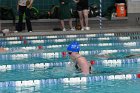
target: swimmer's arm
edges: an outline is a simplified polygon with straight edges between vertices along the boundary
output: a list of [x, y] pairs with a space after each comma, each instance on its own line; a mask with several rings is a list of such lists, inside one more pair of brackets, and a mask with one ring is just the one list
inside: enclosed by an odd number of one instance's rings
[[109, 58], [110, 57], [109, 54], [99, 54], [97, 55], [92, 55], [95, 57], [105, 58]]
[[[82, 71], [80, 66], [77, 64], [75, 64], [75, 66], [76, 70], [81, 71]], [[89, 63], [89, 71], [91, 71], [91, 67]]]
[[0, 52], [7, 52], [7, 50], [3, 48], [0, 48]]
[[91, 63], [89, 63], [89, 73], [92, 74], [92, 68], [93, 70]]
[[140, 56], [140, 54], [130, 54], [132, 55], [127, 55], [126, 58], [128, 58], [136, 56], [138, 56], [136, 57]]
[[129, 58], [134, 56], [136, 55], [127, 55], [126, 58]]
[[83, 74], [86, 75], [90, 73], [89, 66], [88, 62], [87, 61], [84, 57], [80, 58], [78, 60], [78, 65], [80, 68]]

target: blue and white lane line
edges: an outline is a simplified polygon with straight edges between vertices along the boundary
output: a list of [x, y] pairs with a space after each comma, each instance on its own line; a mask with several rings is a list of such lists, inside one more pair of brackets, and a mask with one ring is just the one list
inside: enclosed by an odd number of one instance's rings
[[104, 36], [109, 37], [114, 37], [115, 36], [114, 33], [107, 33], [105, 34], [87, 34], [73, 35], [57, 35], [43, 36], [20, 36], [10, 37], [0, 38], [0, 40], [26, 40], [39, 39], [57, 39], [60, 38], [58, 39], [63, 38], [78, 38], [91, 37], [106, 37]]
[[61, 38], [77, 38], [90, 37], [99, 37], [104, 36], [108, 36], [112, 37], [110, 36], [114, 37], [115, 36], [114, 33], [108, 33], [106, 34], [90, 34], [76, 35], [61, 35], [55, 36], [57, 35], [43, 36], [18, 36], [12, 37], [0, 38], [0, 40], [26, 40], [39, 39], [55, 39], [58, 38], [56, 39]]
[[32, 42], [32, 39], [34, 41], [35, 40], [37, 42], [39, 40], [51, 41], [52, 40], [57, 42], [64, 41], [77, 40], [77, 41], [84, 40], [124, 40], [122, 41], [127, 40], [140, 39], [140, 36], [127, 36], [121, 37], [123, 36], [118, 37], [114, 36], [110, 37], [111, 36], [105, 37], [106, 36], [95, 37], [92, 35], [85, 35], [85, 37], [78, 37], [76, 35], [70, 36], [68, 38], [68, 36], [61, 38], [42, 38], [34, 37], [26, 38], [14, 37], [4, 38], [0, 38], [1, 39], [3, 40], [0, 40], [1, 42], [16, 41], [24, 41], [24, 40]]
[[[100, 47], [110, 47], [115, 46], [116, 47], [117, 46], [122, 47], [126, 47], [124, 48], [129, 47], [136, 47], [140, 46], [140, 42], [125, 42], [123, 43], [105, 43], [91, 44], [80, 44], [81, 47], [97, 47], [95, 46]], [[23, 46], [25, 47], [21, 46], [15, 47], [16, 46], [12, 47], [4, 47], [5, 50], [10, 51], [12, 52], [13, 51], [22, 49], [21, 50], [23, 49], [26, 50], [33, 50], [42, 49], [46, 49], [50, 48], [48, 49], [53, 48], [60, 48], [65, 47], [65, 48], [69, 45], [65, 44], [61, 44], [63, 45], [48, 45], [44, 46], [40, 45], [36, 46]]]
[[130, 38], [132, 37], [129, 36], [127, 37], [102, 37], [94, 38], [90, 37], [80, 38], [68, 38], [54, 39], [39, 39], [25, 40], [26, 39], [22, 40], [10, 40], [4, 41], [6, 40], [1, 40], [1, 43], [8, 44], [20, 44], [24, 43], [24, 41], [28, 42], [30, 45], [30, 43], [34, 43], [37, 42], [35, 43], [43, 42], [41, 43], [50, 42], [59, 42], [57, 43], [62, 42], [68, 42], [69, 40], [69, 42], [73, 40], [80, 41], [85, 41], [96, 40], [100, 41], [101, 40], [118, 40], [123, 41], [134, 40]]
[[[23, 64], [19, 64], [7, 65], [0, 65], [0, 71], [4, 72], [8, 70], [16, 70], [18, 69], [23, 70], [27, 70], [31, 69], [34, 70], [38, 68], [41, 69], [46, 69], [50, 67], [63, 67], [69, 64], [71, 62], [55, 62], [47, 63], [43, 62], [45, 63], [37, 63], [25, 64], [27, 63]], [[101, 65], [105, 66], [116, 67], [121, 66], [125, 64], [135, 64], [133, 63], [138, 64], [140, 63], [140, 58], [134, 58], [132, 59], [123, 59], [109, 60], [94, 60], [94, 64], [92, 65], [98, 65], [96, 66]], [[93, 60], [89, 61], [89, 64], [91, 61]]]
[[109, 33], [95, 34], [87, 34], [73, 35], [59, 35], [55, 36], [57, 35], [42, 36], [14, 36], [10, 37], [0, 38], [0, 40], [20, 40], [35, 39], [54, 39], [58, 38], [56, 39], [61, 38], [76, 38], [91, 37], [123, 37], [130, 36], [131, 34], [132, 37], [137, 35], [138, 37], [139, 35], [139, 33], [137, 32], [132, 33], [134, 34], [130, 33], [132, 34], [128, 33], [127, 33], [122, 36], [120, 35], [121, 36], [116, 36], [114, 35], [119, 35], [114, 33]]
[[[57, 52], [43, 53], [45, 52], [39, 53], [33, 53], [35, 52], [31, 53], [26, 52], [24, 53], [19, 53], [13, 54], [15, 53], [7, 54], [3, 54], [3, 52], [0, 56], [0, 60], [21, 60], [29, 58], [35, 58], [33, 57], [37, 58], [41, 58], [45, 59], [50, 58], [62, 58], [64, 56], [67, 56], [66, 52], [65, 55], [63, 55], [63, 52]], [[136, 49], [123, 49], [119, 50], [121, 49], [107, 50], [100, 50], [86, 51], [80, 51], [80, 54], [83, 55], [89, 55], [102, 54], [113, 53], [117, 53], [115, 52], [119, 53], [126, 52], [124, 53], [136, 52], [140, 52], [140, 49], [138, 48], [134, 48]]]
[[25, 86], [23, 87], [30, 86], [40, 86], [52, 84], [74, 84], [83, 83], [87, 83], [99, 81], [105, 81], [114, 80], [112, 81], [117, 80], [133, 80], [138, 79], [140, 78], [140, 74], [123, 74], [121, 75], [107, 75], [103, 76], [102, 75], [100, 76], [81, 77], [76, 77], [66, 78], [50, 79], [33, 80], [29, 80], [17, 81], [10, 81], [0, 82], [0, 87], [4, 87], [2, 88], [9, 87], [21, 87]]

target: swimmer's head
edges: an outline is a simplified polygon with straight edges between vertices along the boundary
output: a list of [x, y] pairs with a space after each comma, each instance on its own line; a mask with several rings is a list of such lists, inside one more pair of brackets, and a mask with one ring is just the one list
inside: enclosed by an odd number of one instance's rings
[[79, 43], [74, 41], [75, 42], [72, 42], [69, 46], [68, 44], [67, 51], [72, 52], [79, 52], [80, 51], [80, 47]]

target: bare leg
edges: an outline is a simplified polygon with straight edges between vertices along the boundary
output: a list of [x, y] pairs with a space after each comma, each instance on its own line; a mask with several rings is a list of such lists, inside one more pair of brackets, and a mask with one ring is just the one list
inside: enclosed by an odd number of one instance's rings
[[69, 20], [69, 25], [71, 29], [73, 28], [72, 21], [71, 17]]
[[80, 20], [80, 24], [83, 29], [84, 27], [83, 16], [83, 12], [82, 11], [78, 11], [79, 16]]
[[60, 20], [62, 28], [63, 30], [65, 27], [64, 20]]
[[84, 19], [85, 25], [87, 28], [88, 26], [88, 10], [86, 9], [87, 10], [83, 10]]

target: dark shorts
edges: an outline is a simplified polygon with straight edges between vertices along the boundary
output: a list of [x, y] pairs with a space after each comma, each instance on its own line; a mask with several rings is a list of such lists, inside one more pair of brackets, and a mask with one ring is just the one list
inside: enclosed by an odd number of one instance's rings
[[77, 11], [82, 11], [88, 9], [88, 5], [77, 5]]

